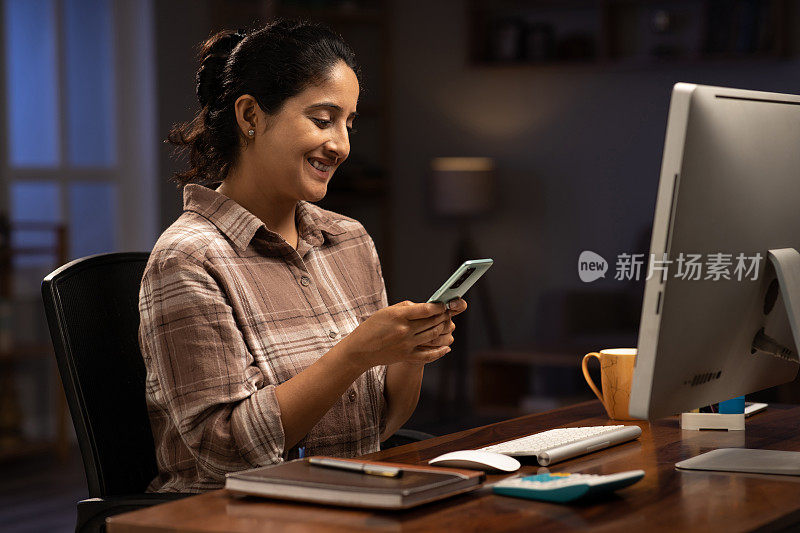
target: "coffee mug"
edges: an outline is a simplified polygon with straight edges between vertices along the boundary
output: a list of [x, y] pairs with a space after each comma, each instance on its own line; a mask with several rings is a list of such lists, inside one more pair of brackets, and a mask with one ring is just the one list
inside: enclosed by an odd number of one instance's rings
[[[593, 352], [585, 355], [582, 361], [582, 371], [587, 382], [593, 391], [604, 406], [610, 418], [617, 420], [634, 420], [629, 414], [629, 403], [634, 366], [637, 350], [633, 348], [617, 348], [615, 349], [605, 349], [598, 352]], [[591, 378], [587, 367], [588, 361], [594, 357], [600, 361], [602, 394]]]

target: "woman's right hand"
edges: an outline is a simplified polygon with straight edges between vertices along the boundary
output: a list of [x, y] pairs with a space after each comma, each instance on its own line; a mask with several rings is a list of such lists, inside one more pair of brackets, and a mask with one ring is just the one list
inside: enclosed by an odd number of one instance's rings
[[446, 331], [450, 317], [443, 303], [415, 303], [405, 301], [377, 311], [354, 330], [341, 341], [356, 363], [365, 371], [374, 366], [391, 364], [400, 362], [425, 364], [436, 360], [450, 351], [449, 345], [429, 347], [422, 346], [436, 339]]

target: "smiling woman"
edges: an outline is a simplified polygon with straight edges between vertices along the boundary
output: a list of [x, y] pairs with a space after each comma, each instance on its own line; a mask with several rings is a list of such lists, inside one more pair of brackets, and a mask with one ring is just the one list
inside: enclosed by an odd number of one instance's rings
[[350, 153], [349, 134], [357, 114], [359, 83], [354, 55], [338, 35], [318, 25], [280, 21], [247, 35], [223, 30], [203, 44], [196, 88], [201, 110], [193, 121], [173, 127], [170, 142], [188, 150], [191, 168], [174, 176], [184, 188], [184, 213], [159, 238], [148, 262], [140, 293], [140, 343], [147, 370], [147, 402], [156, 445], [159, 473], [149, 490], [195, 492], [222, 487], [227, 472], [284, 461], [303, 455], [353, 456], [372, 452], [410, 417], [418, 400], [424, 365], [448, 353], [454, 327], [450, 317], [467, 309], [462, 299], [450, 304], [404, 302], [388, 306], [379, 260], [372, 240], [359, 222], [313, 205], [325, 196], [330, 179]]

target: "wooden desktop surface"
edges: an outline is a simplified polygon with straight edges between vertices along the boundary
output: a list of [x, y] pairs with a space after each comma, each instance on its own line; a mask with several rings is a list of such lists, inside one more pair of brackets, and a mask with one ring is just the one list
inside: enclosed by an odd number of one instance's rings
[[[673, 463], [719, 447], [743, 447], [800, 451], [800, 406], [771, 405], [768, 409], [747, 419], [747, 430], [736, 432], [681, 431], [677, 417], [650, 422], [624, 422], [638, 424], [644, 432], [638, 440], [550, 466], [549, 471], [605, 474], [634, 469], [645, 469], [646, 475], [639, 483], [597, 500], [568, 504], [553, 504], [494, 495], [485, 487], [464, 495], [404, 511], [368, 511], [250, 498], [238, 499], [220, 490], [112, 517], [108, 522], [110, 533], [154, 531], [168, 532], [341, 531], [513, 531], [520, 530], [541, 532], [578, 530], [615, 531], [723, 531], [782, 530], [800, 522], [800, 477], [682, 471], [675, 469]], [[611, 424], [598, 401], [592, 401], [540, 414], [526, 416], [372, 454], [364, 457], [417, 465], [445, 452], [478, 447], [555, 427]], [[539, 466], [526, 460], [521, 473], [537, 473]], [[487, 485], [504, 477], [488, 476]]]

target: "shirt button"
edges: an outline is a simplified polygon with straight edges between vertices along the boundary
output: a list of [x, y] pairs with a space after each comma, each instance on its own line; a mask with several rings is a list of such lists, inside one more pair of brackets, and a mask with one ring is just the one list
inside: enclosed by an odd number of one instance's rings
[[337, 336], [337, 332], [332, 330], [329, 332], [329, 336], [332, 340], [333, 339]]
[[302, 285], [306, 287], [309, 286], [310, 282], [310, 280], [308, 277], [304, 276], [300, 279], [301, 286]]
[[348, 398], [351, 403], [355, 402], [356, 398], [357, 395], [355, 391], [350, 391], [348, 395]]

